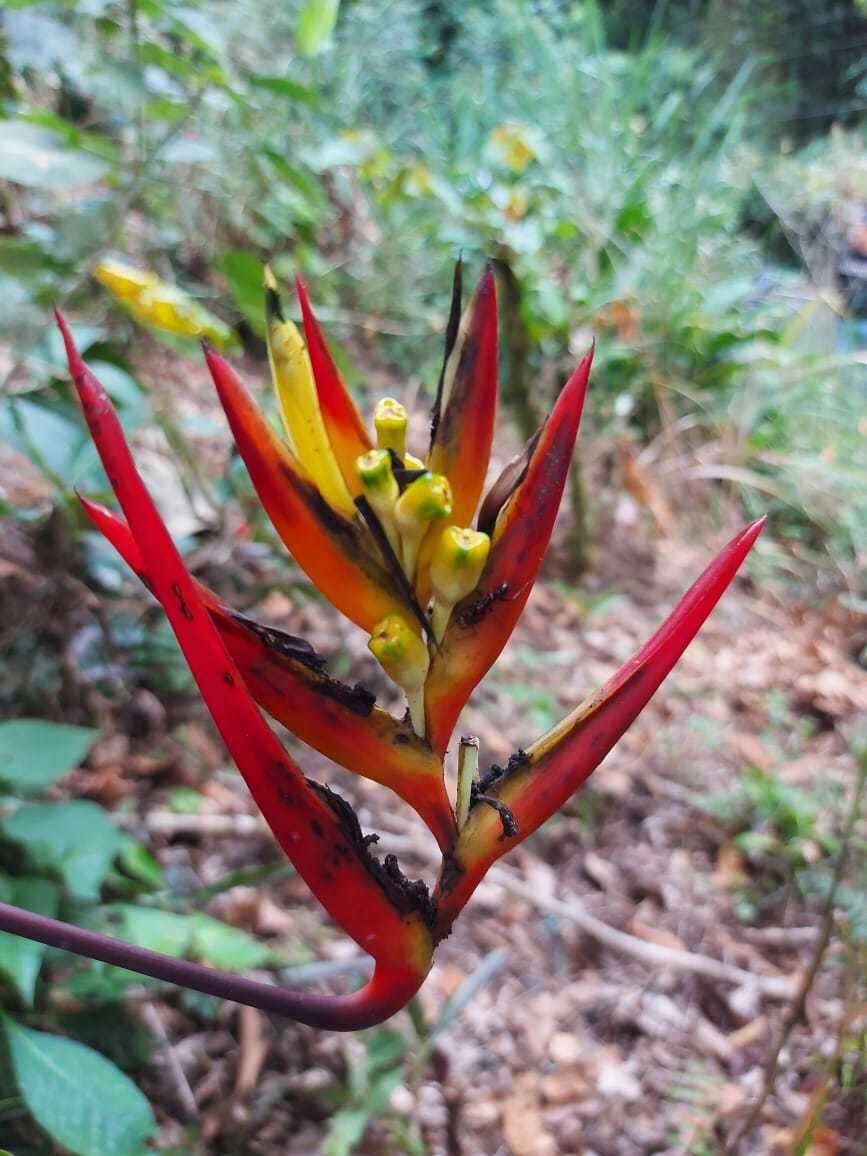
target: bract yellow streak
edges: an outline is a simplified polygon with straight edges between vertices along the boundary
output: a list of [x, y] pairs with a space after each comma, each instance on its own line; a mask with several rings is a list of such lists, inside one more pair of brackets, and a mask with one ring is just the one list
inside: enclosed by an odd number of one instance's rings
[[355, 515], [355, 507], [332, 450], [321, 415], [310, 361], [305, 344], [296, 326], [290, 320], [271, 323], [268, 338], [269, 359], [281, 416], [293, 451], [324, 498], [332, 507], [350, 518]]

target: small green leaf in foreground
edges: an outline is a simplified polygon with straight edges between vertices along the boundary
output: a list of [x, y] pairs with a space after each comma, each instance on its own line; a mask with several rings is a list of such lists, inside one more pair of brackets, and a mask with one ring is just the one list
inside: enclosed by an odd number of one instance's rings
[[55, 723], [40, 719], [20, 719], [0, 723], [0, 783], [10, 786], [16, 794], [39, 792], [79, 765], [100, 733], [95, 729]]
[[142, 1156], [143, 1144], [155, 1132], [156, 1123], [148, 1101], [124, 1074], [97, 1052], [74, 1041], [29, 1029], [4, 1016], [3, 1021], [11, 1063], [18, 1089], [34, 1119], [57, 1142], [77, 1156]]
[[24, 847], [33, 865], [56, 872], [74, 897], [88, 901], [98, 899], [100, 888], [124, 840], [106, 812], [95, 803], [79, 800], [67, 802], [25, 805], [1, 821], [0, 830], [4, 836]]
[[[28, 1005], [32, 1005], [36, 982], [47, 947], [43, 944], [4, 932], [0, 932], [0, 979], [6, 979], [15, 987], [22, 1002]], [[34, 912], [51, 917], [56, 916], [58, 904], [58, 886], [51, 881], [40, 877], [21, 877], [8, 880], [8, 897], [4, 895], [5, 901]]]

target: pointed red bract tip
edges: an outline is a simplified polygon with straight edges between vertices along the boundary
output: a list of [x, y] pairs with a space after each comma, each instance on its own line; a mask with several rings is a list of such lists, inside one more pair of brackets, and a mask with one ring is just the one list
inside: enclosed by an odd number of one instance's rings
[[79, 378], [85, 373], [86, 368], [77, 347], [66, 319], [59, 307], [54, 307], [53, 313], [64, 343], [65, 350], [70, 370], [74, 378]]

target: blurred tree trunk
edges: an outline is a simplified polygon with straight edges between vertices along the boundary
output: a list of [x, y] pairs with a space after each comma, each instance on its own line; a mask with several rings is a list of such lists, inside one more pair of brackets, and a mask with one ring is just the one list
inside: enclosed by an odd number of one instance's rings
[[[511, 254], [503, 247], [498, 247], [493, 258], [498, 280], [498, 308], [503, 345], [506, 353], [504, 374], [501, 383], [501, 395], [512, 413], [525, 441], [532, 437], [549, 408], [547, 403], [543, 414], [537, 410], [530, 380], [530, 337], [523, 319], [521, 285], [511, 262]], [[582, 574], [589, 565], [589, 539], [586, 496], [581, 459], [579, 438], [569, 475], [569, 489], [572, 511], [572, 524], [566, 536], [566, 544], [570, 563], [576, 576]]]

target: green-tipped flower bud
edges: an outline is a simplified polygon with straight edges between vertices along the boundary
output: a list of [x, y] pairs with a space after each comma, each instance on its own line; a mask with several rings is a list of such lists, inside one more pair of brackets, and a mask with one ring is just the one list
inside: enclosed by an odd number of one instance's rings
[[399, 561], [401, 554], [400, 540], [395, 520], [395, 504], [399, 496], [399, 486], [394, 476], [391, 456], [387, 450], [372, 450], [356, 459], [356, 467], [364, 494], [377, 517]]
[[423, 737], [425, 732], [424, 703], [424, 686], [429, 667], [429, 654], [427, 646], [419, 634], [400, 615], [389, 615], [376, 625], [368, 643], [369, 649], [392, 680], [403, 689], [406, 694], [413, 726], [417, 733]]
[[431, 584], [436, 599], [453, 605], [472, 591], [479, 581], [490, 551], [491, 541], [489, 535], [469, 528], [465, 529], [452, 525], [443, 530], [437, 541], [431, 561]]
[[367, 453], [358, 457], [356, 463], [359, 477], [369, 499], [374, 495], [388, 497], [392, 502], [396, 501], [399, 494], [398, 486], [393, 474], [391, 455], [385, 450], [372, 450]]
[[374, 425], [376, 430], [378, 448], [385, 450], [392, 450], [402, 459], [406, 452], [406, 445], [408, 422], [408, 416], [405, 407], [395, 399], [386, 397], [380, 400], [377, 404], [374, 411]]
[[433, 552], [430, 571], [431, 585], [435, 600], [432, 621], [434, 635], [438, 642], [442, 639], [454, 605], [473, 591], [478, 584], [490, 550], [490, 537], [485, 533], [450, 525], [440, 534]]
[[395, 506], [395, 517], [402, 539], [404, 569], [409, 579], [413, 579], [419, 547], [431, 523], [450, 517], [452, 509], [452, 496], [450, 484], [445, 476], [428, 472], [411, 483], [399, 498]]

